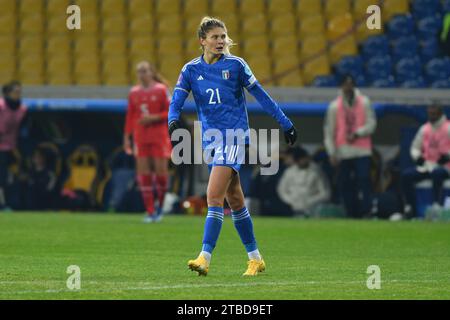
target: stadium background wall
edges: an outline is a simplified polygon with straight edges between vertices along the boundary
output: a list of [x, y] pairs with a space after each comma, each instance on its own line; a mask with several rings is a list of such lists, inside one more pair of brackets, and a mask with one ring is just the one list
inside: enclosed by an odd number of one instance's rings
[[[19, 143], [22, 159], [30, 159], [37, 145], [43, 142], [54, 142], [59, 148], [63, 159], [67, 159], [77, 146], [84, 144], [92, 145], [97, 151], [102, 164], [121, 145], [122, 141], [126, 101], [118, 99], [39, 99], [29, 98], [24, 100], [30, 111], [28, 121], [23, 127]], [[378, 121], [378, 128], [374, 136], [375, 148], [382, 151], [383, 160], [388, 160], [400, 153], [401, 163], [405, 166], [410, 165], [409, 152], [409, 145], [420, 123], [424, 122], [426, 118], [424, 106], [411, 106], [396, 104], [386, 104], [374, 103]], [[306, 103], [290, 101], [282, 104], [285, 111], [293, 120], [300, 130], [300, 142], [313, 153], [321, 147], [323, 139], [323, 119], [328, 102], [318, 102]], [[183, 196], [200, 195], [207, 182], [207, 171], [206, 166], [192, 166], [189, 181], [184, 187]], [[257, 104], [249, 102], [249, 119], [251, 128], [278, 128], [277, 124], [268, 116], [263, 114], [261, 109]], [[186, 118], [192, 121], [196, 120], [195, 106], [190, 100], [185, 107]], [[280, 141], [282, 151], [285, 147], [284, 141]], [[132, 211], [141, 209], [139, 206]]]

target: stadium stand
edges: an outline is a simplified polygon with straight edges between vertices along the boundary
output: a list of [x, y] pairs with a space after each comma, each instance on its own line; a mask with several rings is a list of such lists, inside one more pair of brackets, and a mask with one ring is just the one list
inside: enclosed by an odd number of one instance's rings
[[305, 17], [301, 19], [299, 19], [299, 36], [301, 40], [304, 39], [309, 36], [314, 35], [319, 35], [324, 34], [325, 26], [324, 18], [323, 17], [321, 13], [315, 13]]
[[269, 1], [267, 10], [270, 16], [277, 15], [281, 15], [290, 13], [294, 12], [293, 1], [287, 0], [280, 0], [278, 1]]
[[[284, 41], [288, 51], [293, 54], [298, 43], [301, 50], [297, 53], [302, 62], [317, 55], [320, 61], [329, 61], [329, 67], [320, 69], [323, 73], [305, 77], [304, 85], [313, 85], [315, 76], [329, 76], [336, 71], [338, 62], [348, 56], [362, 56], [366, 71], [374, 52], [390, 56], [395, 71], [401, 59], [419, 57], [424, 64], [436, 58], [445, 59], [439, 47], [438, 35], [442, 22], [442, 13], [450, 7], [449, 1], [433, 0], [325, 0], [280, 0], [276, 1], [254, 0], [191, 0], [187, 1], [171, 0], [104, 0], [100, 1], [76, 0], [72, 2], [83, 8], [82, 29], [69, 32], [64, 26], [65, 8], [72, 1], [44, 0], [1, 0], [1, 7], [7, 9], [0, 12], [0, 44], [10, 44], [0, 46], [1, 68], [0, 74], [7, 78], [17, 77], [25, 84], [91, 84], [98, 85], [111, 83], [111, 78], [105, 74], [103, 60], [113, 51], [124, 56], [128, 68], [120, 68], [126, 74], [114, 77], [113, 83], [128, 85], [133, 82], [133, 65], [140, 59], [149, 59], [155, 63], [173, 84], [177, 78], [176, 72], [164, 60], [169, 52], [186, 60], [198, 55], [197, 45], [193, 39], [201, 17], [206, 14], [218, 15], [226, 22], [229, 34], [237, 43], [233, 53], [254, 59], [258, 54], [265, 61], [268, 57], [271, 70], [280, 55], [280, 44]], [[380, 30], [370, 30], [364, 25], [368, 5], [382, 3], [382, 18], [385, 26]], [[99, 60], [92, 63], [94, 74], [90, 80], [80, 72], [80, 66], [85, 64], [86, 56], [79, 52], [97, 48], [102, 48]], [[31, 57], [22, 53], [29, 50], [28, 37], [35, 37], [40, 44], [34, 49], [38, 68], [34, 75], [28, 75], [23, 71]], [[55, 74], [55, 67], [61, 62], [50, 62], [54, 58], [61, 61], [62, 57], [55, 54], [56, 43], [60, 43], [69, 67], [64, 68], [70, 75]], [[427, 76], [422, 69], [420, 75], [428, 87], [445, 86], [449, 79], [437, 79]], [[288, 75], [290, 70], [280, 70], [278, 66], [274, 74], [266, 70], [266, 84], [277, 85], [279, 72]], [[386, 84], [387, 77], [380, 78], [364, 73], [368, 86], [378, 86], [380, 82]], [[402, 86], [405, 79], [392, 73], [395, 85]], [[310, 67], [304, 65], [293, 74], [309, 73]], [[326, 44], [311, 40], [312, 36], [321, 39], [326, 35]], [[295, 76], [292, 83], [287, 78], [281, 81], [290, 86], [298, 82]], [[57, 37], [66, 36], [68, 43], [63, 44]], [[150, 39], [150, 44], [144, 44], [144, 39]], [[325, 78], [321, 77], [318, 83], [322, 83]], [[16, 62], [15, 51], [19, 52]], [[45, 43], [48, 48], [40, 48]], [[289, 38], [294, 44], [287, 43]]]
[[330, 20], [334, 17], [344, 15], [351, 12], [351, 1], [349, 0], [329, 0], [324, 3], [325, 4], [324, 11], [326, 17]]
[[298, 17], [300, 18], [304, 18], [313, 14], [321, 14], [323, 9], [322, 7], [322, 3], [321, 1], [309, 0], [302, 0], [304, 1], [299, 1], [297, 4], [297, 9]]

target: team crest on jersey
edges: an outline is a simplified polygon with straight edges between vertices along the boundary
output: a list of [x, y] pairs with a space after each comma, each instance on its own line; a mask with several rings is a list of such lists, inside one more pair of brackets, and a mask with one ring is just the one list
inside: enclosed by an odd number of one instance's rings
[[224, 70], [223, 69], [222, 74], [223, 79], [228, 80], [230, 78], [230, 74], [229, 70]]

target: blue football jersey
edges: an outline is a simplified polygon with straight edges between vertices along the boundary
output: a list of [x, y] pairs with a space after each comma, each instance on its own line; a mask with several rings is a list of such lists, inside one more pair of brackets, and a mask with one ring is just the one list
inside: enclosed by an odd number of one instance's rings
[[175, 88], [175, 90], [185, 90], [187, 93], [192, 92], [196, 105], [199, 120], [202, 124], [202, 133], [209, 129], [219, 129], [225, 139], [226, 129], [241, 129], [245, 131], [249, 129], [249, 127], [244, 88], [250, 89], [257, 81], [246, 62], [241, 58], [231, 55], [224, 55], [214, 64], [207, 64], [204, 60], [202, 56], [192, 60], [183, 67]]

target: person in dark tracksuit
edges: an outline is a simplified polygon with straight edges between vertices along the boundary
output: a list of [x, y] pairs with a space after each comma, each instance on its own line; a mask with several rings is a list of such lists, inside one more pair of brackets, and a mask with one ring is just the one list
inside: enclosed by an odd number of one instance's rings
[[8, 173], [8, 168], [13, 151], [16, 147], [20, 125], [26, 113], [26, 108], [21, 101], [21, 83], [14, 81], [6, 84], [2, 87], [3, 98], [0, 98], [0, 210], [4, 209], [7, 205], [5, 191]]
[[338, 97], [330, 103], [327, 111], [324, 128], [324, 142], [331, 164], [337, 169], [339, 194], [349, 217], [358, 218], [369, 215], [372, 207], [372, 194], [370, 176], [370, 161], [372, 153], [372, 145], [371, 136], [376, 128], [376, 117], [368, 97], [362, 94], [355, 87], [355, 82], [352, 76], [346, 75], [343, 79]]

